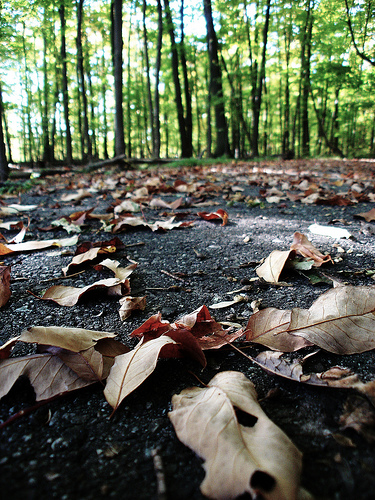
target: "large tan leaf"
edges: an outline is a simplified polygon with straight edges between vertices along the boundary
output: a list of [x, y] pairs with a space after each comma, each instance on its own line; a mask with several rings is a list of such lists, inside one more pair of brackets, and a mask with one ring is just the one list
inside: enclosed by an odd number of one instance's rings
[[170, 337], [164, 335], [145, 343], [141, 340], [133, 350], [125, 354], [116, 357], [115, 362], [108, 376], [104, 394], [109, 404], [113, 407], [113, 411], [116, 410], [124, 398], [137, 388], [155, 369], [158, 357], [161, 350], [165, 345], [175, 343]]
[[29, 241], [20, 243], [3, 245], [8, 251], [8, 253], [16, 252], [35, 251], [42, 250], [53, 246], [62, 247], [73, 246], [77, 243], [78, 239], [77, 235], [69, 238], [57, 239], [43, 240]]
[[60, 285], [54, 285], [47, 290], [41, 298], [43, 300], [49, 300], [63, 306], [74, 306], [82, 296], [88, 292], [98, 289], [104, 289], [104, 293], [113, 296], [123, 296], [130, 292], [130, 286], [128, 280], [123, 281], [116, 278], [106, 278], [108, 279], [103, 279], [85, 287], [80, 288]]
[[206, 461], [204, 465], [206, 475], [201, 487], [202, 494], [210, 498], [224, 500], [233, 499], [248, 492], [253, 499], [258, 495], [266, 500], [294, 500], [301, 497], [300, 480], [302, 465], [302, 455], [289, 439], [265, 414], [257, 402], [257, 395], [253, 384], [241, 372], [221, 372], [212, 379], [206, 388], [189, 388], [172, 397], [173, 410], [169, 415], [178, 437], [183, 443], [191, 448]]
[[314, 344], [330, 352], [341, 354], [351, 354], [364, 352], [375, 348], [375, 286], [341, 286], [327, 291], [316, 300], [309, 309], [302, 309], [296, 308], [292, 310], [289, 330], [291, 334], [303, 337]]
[[23, 375], [28, 377], [36, 395], [37, 401], [41, 400], [48, 399], [57, 395], [84, 387], [92, 383], [90, 380], [83, 380], [57, 357], [51, 354], [35, 354], [28, 356], [11, 358], [0, 361], [0, 398], [7, 394], [19, 377]]
[[93, 347], [100, 339], [109, 338], [113, 338], [116, 336], [114, 333], [77, 328], [59, 327], [54, 326], [50, 327], [36, 326], [27, 329], [22, 332], [18, 340], [25, 342], [49, 345], [62, 348], [76, 353]]
[[292, 352], [305, 347], [313, 345], [311, 342], [297, 335], [291, 335], [288, 330], [290, 324], [291, 314], [291, 310], [281, 310], [274, 308], [267, 308], [257, 312], [250, 317], [245, 330], [246, 340], [264, 345], [272, 349], [287, 352]]
[[[247, 339], [263, 344], [273, 349], [287, 351], [292, 351], [311, 344], [318, 346], [330, 352], [341, 354], [351, 354], [364, 352], [375, 348], [375, 286], [339, 286], [326, 292], [316, 299], [309, 309], [294, 308], [290, 311], [285, 311], [272, 308], [268, 308], [258, 312], [251, 317], [246, 328]], [[301, 338], [308, 342], [306, 345]]]

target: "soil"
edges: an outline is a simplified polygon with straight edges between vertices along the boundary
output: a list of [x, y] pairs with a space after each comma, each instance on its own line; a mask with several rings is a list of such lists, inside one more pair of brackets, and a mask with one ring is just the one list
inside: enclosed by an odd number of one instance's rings
[[[275, 286], [256, 280], [256, 267], [273, 249], [288, 250], [296, 231], [305, 234], [320, 251], [331, 255], [336, 264], [324, 267], [324, 272], [335, 280], [355, 285], [374, 285], [371, 270], [375, 269], [374, 225], [355, 216], [372, 209], [375, 190], [375, 163], [323, 160], [247, 163], [201, 167], [169, 168], [120, 172], [116, 167], [88, 174], [70, 172], [58, 177], [50, 177], [13, 199], [3, 196], [3, 202], [38, 205], [30, 213], [30, 227], [25, 240], [59, 238], [68, 236], [62, 228], [40, 231], [60, 216], [95, 206], [94, 213], [102, 213], [113, 203], [116, 191], [131, 192], [157, 175], [170, 189], [154, 193], [169, 203], [182, 195], [171, 188], [176, 180], [198, 183], [192, 193], [182, 193], [186, 205], [174, 211], [186, 216], [181, 220], [194, 222], [194, 226], [155, 233], [145, 228], [132, 228], [117, 235], [128, 247], [113, 256], [125, 266], [128, 257], [140, 263], [130, 279], [133, 296], [147, 295], [146, 310], [134, 314], [125, 321], [120, 321], [118, 300], [93, 294], [71, 307], [63, 307], [35, 298], [53, 284], [84, 286], [103, 276], [92, 268], [68, 279], [63, 279], [61, 269], [71, 261], [74, 248], [58, 248], [5, 256], [2, 261], [11, 267], [11, 299], [1, 311], [0, 341], [4, 342], [31, 326], [67, 326], [115, 332], [129, 347], [136, 344], [129, 334], [158, 310], [171, 322], [203, 305], [207, 306], [232, 298], [227, 294], [250, 283], [253, 287], [246, 294], [247, 301], [222, 309], [209, 309], [216, 321], [231, 321], [245, 326], [253, 311], [251, 301], [260, 300], [262, 307], [274, 306], [280, 309], [307, 308], [333, 283], [312, 284], [302, 273], [286, 272], [282, 280], [290, 286]], [[303, 453], [302, 485], [318, 500], [374, 499], [375, 477], [374, 428], [363, 434], [351, 428], [343, 429], [340, 418], [348, 404], [358, 405], [365, 400], [353, 391], [313, 387], [271, 375], [230, 347], [206, 353], [208, 363], [205, 369], [188, 359], [159, 360], [155, 371], [140, 387], [127, 397], [111, 418], [111, 409], [103, 395], [103, 387], [98, 384], [62, 396], [37, 408], [33, 391], [28, 382], [21, 379], [0, 402], [0, 424], [24, 409], [33, 409], [2, 428], [0, 446], [0, 491], [3, 499], [140, 499], [197, 500], [203, 498], [199, 488], [204, 475], [201, 459], [179, 441], [168, 418], [172, 396], [187, 387], [199, 385], [197, 377], [206, 384], [218, 371], [235, 370], [243, 372], [255, 384], [263, 410], [292, 440]], [[290, 189], [296, 194], [302, 180], [317, 184], [324, 194], [342, 192], [345, 200], [360, 192], [356, 203], [349, 206], [309, 204], [285, 197], [271, 204], [263, 198], [264, 190], [276, 188], [285, 193]], [[318, 372], [335, 365], [350, 367], [365, 381], [374, 379], [374, 352], [341, 356], [319, 351], [308, 364], [309, 371]], [[78, 241], [97, 241], [112, 238], [97, 220], [87, 220]], [[339, 239], [313, 234], [308, 230], [312, 223], [345, 227], [353, 238]], [[212, 212], [224, 208], [229, 214], [228, 224], [204, 220], [196, 215], [198, 211]], [[61, 202], [62, 195], [93, 188], [92, 196], [76, 202]], [[149, 221], [161, 219], [166, 209], [151, 210], [145, 207], [142, 215]], [[265, 349], [252, 344], [244, 350], [252, 356]], [[17, 347], [12, 355], [17, 356], [30, 352], [27, 345]], [[163, 465], [163, 482], [159, 477], [154, 455]], [[204, 200], [208, 205], [198, 208], [193, 203]], [[8, 239], [18, 231], [2, 231]], [[157, 489], [165, 483], [165, 494]], [[303, 355], [317, 349], [304, 349]]]

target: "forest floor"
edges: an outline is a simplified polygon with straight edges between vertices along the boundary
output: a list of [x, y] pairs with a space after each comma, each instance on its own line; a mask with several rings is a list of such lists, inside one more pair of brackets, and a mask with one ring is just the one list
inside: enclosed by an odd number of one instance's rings
[[[171, 323], [205, 304], [214, 320], [245, 328], [257, 305], [281, 309], [306, 308], [337, 283], [369, 288], [374, 284], [375, 266], [374, 223], [357, 214], [369, 212], [375, 205], [375, 162], [368, 160], [323, 160], [243, 162], [205, 166], [121, 171], [116, 167], [79, 176], [68, 169], [65, 175], [47, 177], [24, 193], [1, 196], [2, 221], [31, 222], [23, 240], [30, 243], [26, 250], [2, 255], [3, 265], [11, 267], [10, 299], [1, 309], [0, 345], [32, 326], [60, 326], [114, 332], [122, 342], [132, 347], [138, 342], [129, 334], [158, 312]], [[31, 385], [20, 379], [0, 401], [0, 489], [2, 499], [141, 499], [197, 500], [203, 498], [199, 488], [204, 476], [201, 459], [178, 439], [168, 415], [172, 396], [186, 388], [208, 383], [216, 373], [231, 370], [243, 372], [254, 384], [262, 407], [270, 419], [285, 432], [303, 454], [302, 486], [318, 500], [374, 499], [375, 488], [375, 412], [367, 398], [354, 390], [309, 385], [268, 372], [250, 360], [267, 348], [259, 344], [246, 342], [240, 338], [234, 342], [239, 351], [230, 346], [204, 351], [208, 365], [203, 369], [194, 359], [160, 359], [153, 373], [121, 403], [111, 418], [112, 409], [103, 395], [103, 385], [99, 383], [66, 394], [38, 407]], [[125, 266], [134, 260], [139, 264], [130, 277], [131, 296], [146, 296], [145, 310], [133, 312], [128, 319], [120, 320], [118, 298], [108, 296], [100, 289], [87, 294], [68, 307], [40, 298], [51, 285], [84, 287], [112, 274], [88, 265], [65, 277], [61, 270], [71, 262], [77, 245], [36, 250], [32, 242], [76, 236], [79, 243], [107, 241], [117, 236], [124, 245], [111, 256]], [[273, 250], [289, 250], [296, 232], [303, 233], [316, 248], [333, 259], [312, 271], [284, 270], [277, 285], [260, 279], [255, 270]], [[319, 373], [336, 365], [350, 368], [364, 383], [375, 378], [374, 350], [339, 355], [314, 346], [301, 349], [293, 357], [316, 353], [305, 360], [308, 373]], [[138, 204], [142, 211], [129, 214], [142, 222], [169, 221], [165, 230], [152, 231], [147, 225], [122, 225], [114, 235], [111, 220], [115, 211], [118, 220]], [[35, 345], [18, 342], [9, 360], [35, 352]], [[197, 212], [222, 213], [229, 214], [225, 225], [222, 218], [206, 220]], [[8, 242], [20, 232], [20, 227], [0, 230]], [[329, 235], [314, 234], [312, 224], [329, 226]], [[352, 237], [338, 239], [333, 232], [338, 228], [346, 229]], [[74, 228], [65, 217], [83, 211]], [[241, 301], [223, 308], [223, 303], [240, 294]], [[7, 376], [0, 374], [0, 391]], [[191, 221], [193, 225], [171, 226]]]

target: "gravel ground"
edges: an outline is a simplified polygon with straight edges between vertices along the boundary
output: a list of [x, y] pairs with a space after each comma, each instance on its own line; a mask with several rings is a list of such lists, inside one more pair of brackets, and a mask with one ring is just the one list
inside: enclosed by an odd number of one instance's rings
[[[260, 299], [262, 306], [289, 309], [296, 306], [306, 308], [332, 285], [325, 283], [314, 285], [301, 274], [289, 272], [282, 278], [291, 286], [274, 286], [251, 279], [257, 277], [255, 269], [272, 250], [288, 250], [296, 231], [305, 234], [319, 250], [332, 256], [336, 262], [324, 268], [327, 275], [352, 285], [371, 285], [375, 283], [367, 271], [375, 268], [374, 226], [354, 216], [375, 206], [370, 197], [351, 206], [307, 204], [285, 198], [271, 204], [260, 197], [265, 189], [286, 189], [285, 182], [305, 179], [337, 192], [359, 183], [367, 194], [375, 193], [372, 162], [266, 162], [255, 169], [253, 164], [172, 170], [166, 168], [150, 173], [132, 171], [123, 179], [116, 169], [77, 177], [70, 173], [50, 179], [13, 199], [3, 198], [4, 203], [36, 204], [39, 208], [29, 213], [31, 221], [26, 240], [67, 237], [62, 229], [40, 231], [60, 216], [95, 206], [96, 214], [105, 211], [114, 200], [114, 190], [120, 186], [130, 192], [146, 179], [160, 174], [167, 185], [180, 178], [188, 182], [208, 180], [211, 187], [183, 195], [190, 206], [177, 209], [176, 213], [189, 212], [184, 220], [194, 221], [194, 226], [163, 232], [134, 228], [117, 235], [127, 247], [113, 255], [125, 267], [128, 257], [139, 263], [130, 280], [133, 296], [147, 296], [146, 309], [120, 321], [118, 300], [94, 294], [72, 307], [63, 307], [35, 298], [53, 284], [84, 286], [103, 276], [93, 269], [64, 280], [60, 270], [71, 261], [74, 248], [58, 248], [5, 256], [2, 261], [11, 267], [11, 299], [1, 311], [0, 341], [4, 342], [34, 325], [77, 327], [114, 332], [131, 347], [136, 343], [128, 335], [158, 310], [171, 322], [203, 305], [207, 306], [232, 298], [227, 294], [251, 282], [246, 301], [227, 308], [210, 311], [216, 321], [232, 321], [245, 326], [253, 311], [251, 301]], [[253, 381], [265, 412], [292, 440], [304, 454], [302, 484], [317, 500], [373, 499], [375, 494], [374, 411], [369, 432], [364, 435], [352, 429], [342, 429], [340, 418], [348, 404], [358, 405], [365, 400], [352, 391], [313, 387], [283, 379], [267, 373], [232, 348], [207, 353], [208, 364], [204, 370], [188, 359], [160, 360], [154, 373], [134, 392], [127, 397], [113, 416], [99, 384], [66, 395], [44, 405], [3, 427], [0, 445], [0, 489], [3, 499], [96, 499], [100, 498], [194, 500], [203, 498], [198, 488], [204, 476], [201, 460], [178, 440], [167, 416], [173, 394], [198, 383], [196, 376], [206, 383], [219, 371], [239, 370]], [[348, 366], [365, 381], [374, 378], [374, 351], [346, 356], [340, 356], [320, 351], [308, 367], [318, 372], [334, 365]], [[0, 402], [0, 424], [20, 410], [35, 406], [34, 392], [26, 380], [20, 380]], [[353, 235], [351, 239], [339, 239], [313, 234], [308, 230], [312, 223], [344, 227]], [[99, 222], [89, 220], [79, 236], [79, 241], [109, 239], [112, 235], [103, 231]], [[197, 210], [214, 211], [221, 207], [229, 213], [228, 225], [203, 220], [196, 216]], [[62, 195], [94, 187], [93, 196], [73, 203], [60, 201]], [[163, 463], [166, 496], [159, 492], [154, 453]], [[159, 218], [164, 209], [152, 210], [145, 208], [143, 215], [149, 220]], [[171, 191], [156, 195], [171, 202], [182, 194]], [[17, 346], [13, 356], [29, 353], [27, 346]], [[264, 348], [253, 345], [245, 351], [254, 356]], [[204, 198], [209, 205], [197, 209], [193, 203]], [[337, 187], [333, 182], [344, 178], [344, 186]], [[4, 230], [6, 238], [17, 233]], [[262, 204], [252, 203], [257, 196]]]

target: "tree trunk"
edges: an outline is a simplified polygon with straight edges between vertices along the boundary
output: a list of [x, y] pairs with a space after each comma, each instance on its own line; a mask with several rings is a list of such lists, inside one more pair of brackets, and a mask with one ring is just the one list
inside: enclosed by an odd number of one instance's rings
[[66, 160], [69, 164], [72, 163], [72, 142], [70, 125], [69, 106], [68, 82], [67, 73], [67, 59], [66, 48], [65, 25], [65, 12], [64, 1], [62, 1], [60, 5], [59, 10], [61, 30], [61, 49], [62, 71], [62, 85], [63, 99], [64, 117], [66, 132], [65, 130], [66, 138]]
[[180, 14], [181, 26], [180, 50], [181, 64], [184, 82], [184, 90], [186, 110], [185, 124], [186, 136], [188, 151], [187, 150], [188, 157], [193, 157], [192, 136], [193, 131], [192, 122], [192, 102], [190, 86], [188, 75], [186, 56], [185, 46], [184, 41], [184, 0], [181, 0]]
[[271, 0], [267, 0], [266, 13], [264, 26], [263, 31], [263, 38], [262, 57], [261, 64], [253, 106], [254, 106], [253, 113], [252, 147], [252, 153], [255, 157], [259, 156], [259, 148], [258, 144], [259, 140], [259, 122], [261, 106], [263, 86], [265, 75], [266, 54], [268, 34], [269, 23], [270, 17], [270, 8]]
[[309, 125], [308, 106], [308, 102], [310, 91], [310, 70], [311, 48], [313, 18], [312, 11], [314, 7], [314, 0], [308, 0], [308, 5], [306, 13], [306, 21], [305, 25], [304, 38], [301, 51], [301, 80], [302, 84], [301, 107], [301, 121], [302, 141], [301, 148], [302, 156], [306, 157], [310, 155], [310, 136]]
[[7, 179], [9, 174], [9, 170], [4, 139], [3, 128], [3, 111], [4, 113], [3, 106], [1, 89], [0, 85], [0, 181], [4, 183]]
[[215, 113], [216, 142], [214, 156], [219, 157], [225, 155], [230, 155], [227, 123], [225, 114], [224, 97], [222, 83], [222, 73], [218, 58], [218, 43], [213, 21], [211, 0], [203, 0], [204, 14], [206, 22], [206, 26], [208, 50], [210, 71], [210, 80], [209, 91], [211, 98], [211, 103], [214, 107]]
[[157, 54], [156, 59], [155, 75], [154, 110], [153, 114], [154, 120], [154, 134], [153, 155], [156, 159], [160, 157], [160, 145], [161, 141], [160, 132], [160, 103], [159, 86], [160, 80], [161, 58], [162, 41], [163, 31], [163, 26], [162, 9], [161, 0], [157, 0], [158, 22]]
[[122, 0], [113, 0], [112, 5], [112, 30], [114, 78], [115, 110], [115, 156], [125, 154], [124, 122], [123, 107], [123, 60], [122, 51], [123, 47], [122, 28]]
[[186, 132], [186, 126], [182, 101], [182, 95], [179, 74], [179, 64], [177, 46], [175, 40], [174, 28], [170, 9], [169, 0], [164, 0], [165, 13], [167, 22], [167, 28], [169, 33], [171, 45], [172, 66], [173, 78], [175, 90], [175, 99], [179, 129], [181, 152], [181, 156], [184, 158], [191, 157], [191, 144], [189, 144]]
[[92, 156], [92, 145], [89, 133], [88, 106], [86, 91], [85, 77], [83, 60], [82, 37], [82, 29], [83, 7], [84, 0], [78, 0], [77, 7], [77, 36], [76, 40], [77, 50], [77, 57], [78, 81], [82, 100], [83, 122], [83, 136], [85, 147], [84, 152], [84, 156], [90, 160]]
[[53, 157], [51, 149], [49, 130], [49, 79], [48, 75], [47, 54], [48, 45], [46, 29], [47, 25], [47, 8], [44, 9], [43, 30], [43, 94], [43, 98], [44, 102], [43, 105], [42, 120], [43, 142], [43, 162], [47, 163], [52, 161]]

